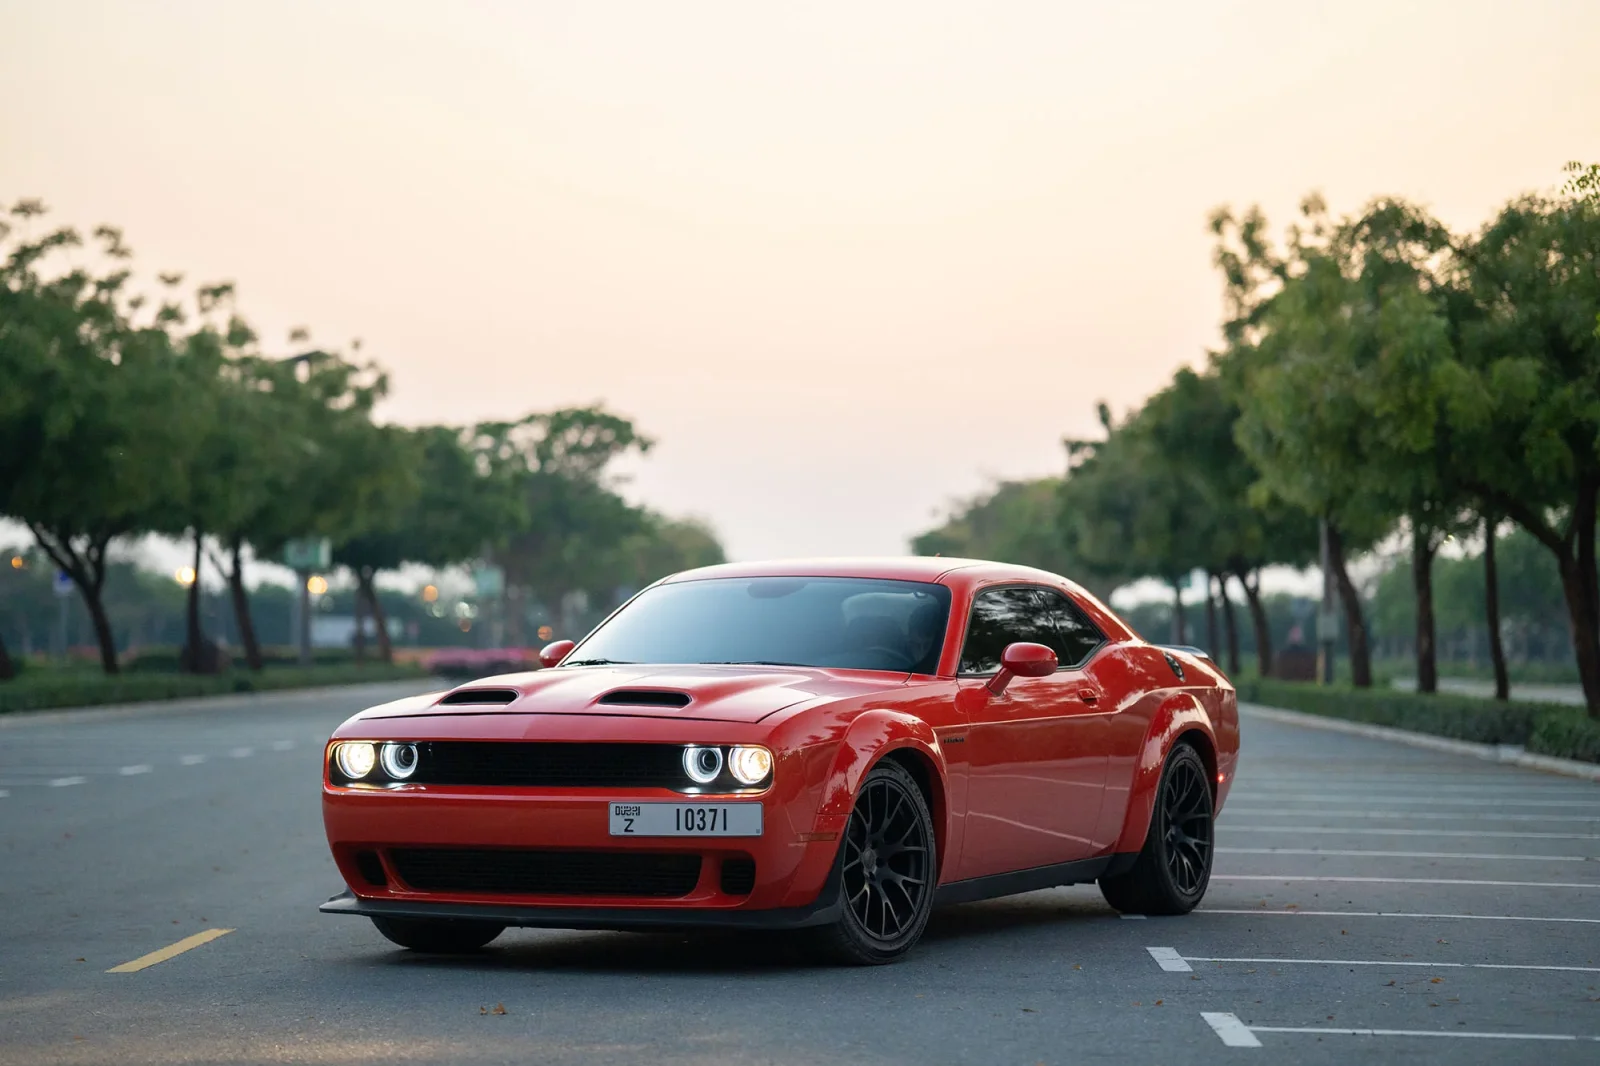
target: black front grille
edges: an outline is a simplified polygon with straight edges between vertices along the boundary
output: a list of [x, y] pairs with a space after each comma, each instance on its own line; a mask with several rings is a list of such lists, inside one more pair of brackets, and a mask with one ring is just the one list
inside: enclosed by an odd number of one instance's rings
[[388, 856], [399, 877], [418, 891], [498, 894], [674, 898], [688, 895], [699, 881], [702, 859], [699, 854], [491, 849], [391, 849]]
[[506, 742], [438, 741], [419, 744], [419, 766], [409, 781], [428, 784], [484, 786], [633, 788], [638, 787], [682, 788], [687, 782], [682, 766], [683, 747], [677, 745], [621, 743]]
[[753, 859], [746, 857], [724, 859], [721, 866], [720, 886], [723, 893], [735, 896], [746, 896], [753, 890], [755, 882], [755, 863]]
[[358, 869], [364, 879], [373, 886], [386, 886], [388, 879], [377, 853], [369, 850], [355, 852], [355, 861]]

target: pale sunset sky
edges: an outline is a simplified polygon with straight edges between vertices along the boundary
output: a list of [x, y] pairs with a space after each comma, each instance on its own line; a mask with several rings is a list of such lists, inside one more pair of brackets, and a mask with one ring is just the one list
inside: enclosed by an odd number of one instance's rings
[[392, 371], [391, 420], [465, 422], [602, 399], [660, 442], [631, 472], [627, 495], [665, 511], [707, 517], [734, 558], [904, 552], [907, 538], [992, 479], [1058, 472], [1061, 436], [1093, 433], [1096, 400], [1126, 410], [1215, 343], [1221, 300], [1204, 219], [1215, 205], [1261, 203], [1280, 224], [1311, 189], [1344, 212], [1381, 193], [1414, 198], [1465, 229], [1518, 191], [1556, 186], [1567, 159], [1600, 160], [1600, 0], [1049, 2], [401, 2], [0, 0], [0, 200], [42, 196], [62, 223], [122, 225], [143, 269], [238, 282], [241, 308], [276, 351], [296, 324], [334, 347], [356, 337]]

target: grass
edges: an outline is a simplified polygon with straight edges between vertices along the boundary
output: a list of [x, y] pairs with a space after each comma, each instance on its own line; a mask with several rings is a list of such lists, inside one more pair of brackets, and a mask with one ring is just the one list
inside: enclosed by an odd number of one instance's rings
[[1523, 745], [1530, 752], [1589, 762], [1600, 762], [1600, 720], [1589, 718], [1582, 707], [1521, 701], [1497, 701], [1477, 697], [1443, 694], [1426, 695], [1384, 688], [1357, 689], [1343, 684], [1324, 686], [1307, 683], [1247, 677], [1236, 682], [1241, 701], [1479, 743]]
[[9, 712], [91, 706], [325, 686], [424, 678], [428, 673], [415, 664], [375, 664], [298, 667], [269, 667], [258, 673], [237, 669], [210, 676], [175, 673], [124, 673], [112, 676], [91, 668], [29, 668], [13, 681], [0, 683], [0, 714]]

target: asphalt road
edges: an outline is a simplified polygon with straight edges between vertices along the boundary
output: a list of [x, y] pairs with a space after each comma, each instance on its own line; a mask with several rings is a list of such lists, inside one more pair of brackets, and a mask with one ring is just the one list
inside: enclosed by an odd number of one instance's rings
[[[320, 742], [343, 716], [400, 688], [276, 698], [228, 706], [0, 719], [0, 1063], [1017, 1063], [1467, 1063], [1600, 1062], [1600, 786], [1487, 763], [1246, 717], [1243, 771], [1221, 826], [1218, 872], [1202, 910], [1183, 919], [1119, 919], [1088, 885], [940, 911], [911, 959], [889, 968], [841, 969], [812, 965], [792, 942], [756, 937], [510, 931], [476, 958], [423, 958], [393, 948], [362, 920], [318, 915], [315, 905], [341, 887], [322, 840], [317, 801]], [[215, 939], [133, 971], [106, 972], [211, 930]]]

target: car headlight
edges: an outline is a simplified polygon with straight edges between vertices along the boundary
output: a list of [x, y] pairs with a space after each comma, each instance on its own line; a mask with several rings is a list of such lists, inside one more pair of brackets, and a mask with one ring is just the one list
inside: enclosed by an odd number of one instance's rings
[[417, 746], [412, 743], [390, 742], [384, 744], [381, 750], [381, 763], [384, 773], [394, 780], [399, 781], [409, 778], [416, 770], [419, 762]]
[[720, 774], [723, 767], [723, 757], [721, 749], [717, 747], [690, 745], [685, 747], [683, 755], [683, 767], [686, 774], [691, 780], [700, 785], [711, 784]]
[[728, 767], [734, 778], [744, 785], [753, 786], [765, 781], [772, 771], [773, 759], [771, 752], [765, 747], [749, 745], [741, 745], [731, 748], [727, 760]]
[[341, 742], [335, 750], [335, 758], [340, 771], [347, 777], [353, 780], [358, 780], [367, 776], [374, 769], [377, 759], [376, 748], [371, 742]]

